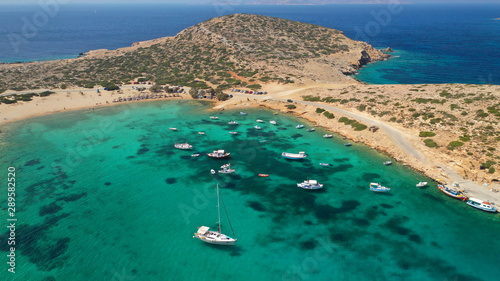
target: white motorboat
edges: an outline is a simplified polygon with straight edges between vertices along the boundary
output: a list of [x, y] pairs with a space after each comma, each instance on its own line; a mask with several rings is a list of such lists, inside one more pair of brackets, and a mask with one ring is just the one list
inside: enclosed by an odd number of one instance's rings
[[299, 129], [304, 128], [304, 125], [297, 125], [296, 128]]
[[211, 152], [213, 153], [208, 153], [207, 156], [214, 158], [225, 158], [230, 156], [230, 153], [226, 152], [223, 150], [217, 150], [215, 151]]
[[256, 126], [253, 127], [257, 130], [261, 130], [262, 128], [256, 125]]
[[193, 149], [192, 148], [193, 146], [187, 143], [175, 143], [174, 147], [178, 149], [185, 150]]
[[418, 182], [420, 183], [416, 184], [416, 187], [423, 187], [427, 186], [427, 182]]
[[211, 169], [210, 172], [212, 175], [216, 174], [216, 171], [213, 169]]
[[323, 184], [318, 183], [318, 181], [316, 180], [307, 180], [301, 183], [297, 183], [297, 186], [301, 188], [306, 189], [312, 190], [319, 189], [323, 187]]
[[238, 132], [232, 131], [229, 132], [229, 133], [234, 135], [238, 134]]
[[205, 135], [205, 133], [203, 132], [198, 132], [199, 135]]
[[259, 119], [257, 119], [256, 122], [263, 123], [264, 123], [264, 121]]
[[330, 166], [330, 164], [328, 163], [319, 163], [319, 165], [324, 166]]
[[[220, 205], [219, 201], [222, 201], [223, 205], [226, 214], [227, 216], [227, 211], [223, 200], [220, 200], [219, 188], [217, 184], [217, 196], [218, 206], [217, 204], [218, 212], [218, 231], [211, 231], [209, 227], [203, 226], [199, 227], [197, 232], [194, 234], [193, 238], [197, 238], [204, 242], [211, 244], [222, 245], [234, 245], [237, 240], [226, 235], [221, 233]], [[230, 226], [234, 237], [235, 236], [230, 222], [229, 217], [227, 217]]]
[[222, 174], [227, 174], [236, 172], [235, 171], [235, 169], [231, 169], [231, 166], [230, 163], [223, 165], [221, 167], [222, 170], [217, 171]]
[[380, 192], [386, 192], [390, 191], [390, 188], [388, 188], [384, 186], [383, 186], [379, 183], [370, 183], [370, 189], [371, 191]]
[[313, 128], [311, 128], [306, 130], [309, 132], [313, 132], [316, 130]]
[[300, 152], [297, 154], [285, 152], [283, 152], [282, 155], [282, 157], [289, 159], [297, 160], [299, 159], [303, 159], [307, 157], [307, 153], [306, 155], [305, 152]]
[[270, 123], [274, 125], [277, 125], [277, 122], [273, 120], [271, 120]]
[[244, 112], [240, 112], [241, 115], [248, 115]]
[[333, 136], [334, 135], [326, 134], [322, 136], [325, 138], [332, 138]]
[[192, 154], [191, 157], [198, 157], [201, 155], [197, 153], [196, 154]]
[[238, 122], [236, 121], [230, 121], [229, 124], [232, 125], [238, 125]]
[[168, 130], [177, 131], [177, 128], [171, 127], [172, 128], [168, 128], [170, 129]]
[[387, 166], [392, 164], [392, 161], [387, 161], [383, 162], [383, 164]]
[[490, 212], [497, 212], [497, 210], [496, 208], [492, 206], [492, 203], [478, 199], [474, 198], [469, 198], [469, 199], [467, 202], [468, 205], [475, 208], [485, 211]]
[[211, 116], [208, 118], [216, 120], [220, 118], [216, 116]]

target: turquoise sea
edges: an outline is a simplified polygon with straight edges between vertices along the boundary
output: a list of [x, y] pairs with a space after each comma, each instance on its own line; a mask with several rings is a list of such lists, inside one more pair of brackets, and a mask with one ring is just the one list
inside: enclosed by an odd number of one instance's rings
[[[500, 275], [499, 216], [475, 210], [442, 194], [431, 180], [397, 163], [389, 167], [381, 164], [389, 158], [363, 145], [345, 146], [342, 138], [323, 139], [324, 130], [305, 131], [313, 125], [299, 118], [262, 109], [248, 109], [246, 117], [235, 111], [209, 112], [210, 104], [197, 101], [155, 101], [62, 113], [20, 121], [2, 126], [0, 154], [1, 179], [6, 179], [8, 167], [16, 167], [16, 274], [7, 272], [7, 231], [0, 232], [1, 265], [0, 280], [255, 280], [497, 280]], [[198, 227], [204, 225], [216, 228], [217, 215], [215, 190], [218, 185], [238, 241], [231, 247], [209, 245], [191, 237]], [[237, 173], [230, 175], [211, 175], [209, 171], [228, 162], [206, 157], [204, 153], [223, 148], [231, 153], [230, 163]], [[299, 189], [295, 184], [310, 178], [325, 184], [324, 189], [316, 192]], [[280, 156], [282, 151], [293, 152], [305, 151], [309, 156], [305, 161], [289, 161]], [[370, 192], [367, 186], [372, 180], [393, 188], [387, 195]], [[7, 188], [4, 180], [0, 191], [1, 218], [7, 219]], [[173, 144], [186, 141], [194, 146], [193, 151], [175, 150]], [[223, 211], [223, 233], [232, 234]], [[254, 130], [256, 119], [266, 120], [261, 131]], [[428, 188], [416, 188], [415, 184], [424, 180], [431, 183]], [[268, 173], [270, 178], [257, 177], [258, 173]], [[296, 124], [305, 124], [306, 129], [295, 129]], [[320, 162], [332, 163], [331, 167], [321, 167]], [[231, 120], [239, 121], [239, 126], [228, 125]], [[278, 122], [277, 127], [268, 123], [272, 118]], [[195, 152], [203, 153], [199, 158], [190, 157]], [[238, 131], [240, 135], [230, 135], [228, 131]], [[219, 120], [208, 119], [212, 115], [218, 116]], [[171, 131], [168, 127], [177, 127], [179, 131]]]

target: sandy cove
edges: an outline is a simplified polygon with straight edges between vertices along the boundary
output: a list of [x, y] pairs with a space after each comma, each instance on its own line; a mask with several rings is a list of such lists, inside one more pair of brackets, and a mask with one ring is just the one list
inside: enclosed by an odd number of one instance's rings
[[[493, 183], [486, 186], [464, 178], [459, 172], [459, 168], [442, 157], [437, 157], [435, 152], [422, 145], [421, 140], [405, 128], [376, 119], [369, 115], [340, 108], [328, 104], [302, 101], [301, 96], [319, 88], [338, 89], [340, 90], [355, 84], [334, 84], [286, 85], [273, 84], [265, 86], [265, 90], [270, 94], [263, 96], [249, 95], [231, 92], [233, 98], [224, 102], [218, 102], [212, 110], [255, 107], [261, 106], [285, 113], [295, 114], [304, 118], [315, 124], [345, 137], [355, 142], [359, 142], [367, 145], [394, 158], [399, 162], [423, 173], [430, 178], [450, 184], [457, 183], [465, 190], [468, 197], [475, 197], [500, 204], [500, 193], [493, 190], [500, 190], [500, 184]], [[133, 90], [131, 85], [126, 85], [120, 90], [122, 93], [102, 91], [99, 95], [96, 89], [78, 89], [58, 90], [55, 94], [45, 97], [35, 97], [29, 102], [19, 102], [15, 104], [0, 104], [0, 125], [17, 120], [60, 112], [74, 110], [91, 109], [97, 107], [124, 103], [113, 103], [114, 99], [127, 97], [139, 94], [138, 90]], [[354, 131], [351, 127], [338, 122], [338, 119], [343, 116], [360, 121], [370, 126], [375, 125], [381, 129], [374, 133], [367, 130], [359, 131]], [[314, 112], [319, 107], [334, 113], [336, 118], [329, 119]], [[287, 99], [292, 99], [297, 108], [292, 111], [285, 108]], [[166, 99], [191, 99], [190, 95], [184, 94], [179, 97]], [[153, 100], [141, 100], [140, 102]]]

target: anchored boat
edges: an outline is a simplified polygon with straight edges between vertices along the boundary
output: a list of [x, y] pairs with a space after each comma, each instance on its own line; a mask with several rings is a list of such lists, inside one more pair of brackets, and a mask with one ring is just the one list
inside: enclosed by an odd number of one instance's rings
[[217, 150], [215, 151], [211, 152], [213, 153], [208, 153], [207, 156], [213, 158], [225, 158], [230, 156], [230, 153], [226, 152], [223, 150]]
[[[221, 245], [234, 245], [237, 240], [226, 235], [221, 233], [220, 205], [220, 199], [219, 188], [217, 184], [217, 196], [218, 206], [217, 204], [218, 212], [218, 231], [211, 231], [209, 227], [205, 226], [199, 227], [197, 232], [194, 234], [193, 238], [197, 238], [204, 242], [212, 244]], [[235, 236], [228, 216], [227, 216], [229, 224], [232, 230], [233, 236]], [[226, 215], [227, 215], [227, 211], [225, 208], [225, 206], [223, 199], [222, 201]]]
[[322, 136], [325, 138], [331, 138], [334, 136], [330, 134], [326, 134]]
[[306, 155], [305, 152], [300, 152], [297, 154], [285, 152], [283, 152], [282, 155], [282, 157], [289, 159], [296, 160], [303, 159], [307, 157], [307, 153]]
[[469, 200], [467, 202], [468, 205], [481, 210], [489, 212], [497, 212], [497, 210], [496, 208], [492, 206], [492, 203], [478, 199], [474, 198], [469, 198]]
[[462, 190], [452, 189], [440, 184], [438, 184], [438, 188], [444, 193], [449, 196], [464, 201], [467, 199]]
[[222, 170], [217, 171], [222, 174], [227, 174], [235, 172], [235, 169], [231, 169], [230, 163], [223, 165], [221, 167]]
[[301, 183], [297, 183], [297, 186], [301, 188], [306, 189], [312, 190], [319, 189], [323, 187], [323, 184], [318, 183], [318, 181], [316, 180], [307, 180]]
[[187, 143], [175, 143], [174, 147], [178, 149], [185, 150], [193, 149], [192, 148], [193, 146]]
[[383, 186], [379, 183], [370, 183], [370, 189], [371, 191], [380, 192], [386, 192], [390, 191], [390, 188], [388, 188], [384, 186]]

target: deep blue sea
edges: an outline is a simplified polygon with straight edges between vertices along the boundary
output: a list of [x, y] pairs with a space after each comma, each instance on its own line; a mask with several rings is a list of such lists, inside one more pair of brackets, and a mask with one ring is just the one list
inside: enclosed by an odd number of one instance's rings
[[500, 4], [470, 5], [346, 5], [300, 6], [174, 5], [74, 5], [68, 4], [49, 9], [36, 5], [12, 6], [2, 5], [0, 11], [0, 62], [43, 60], [76, 57], [79, 53], [101, 48], [112, 49], [128, 46], [135, 42], [173, 35], [190, 26], [213, 17], [233, 13], [252, 13], [279, 17], [316, 24], [341, 30], [350, 38], [366, 41], [378, 48], [392, 47], [396, 52], [391, 60], [370, 65], [362, 70], [356, 78], [369, 83], [475, 83], [500, 84], [500, 21], [494, 19], [500, 17]]

